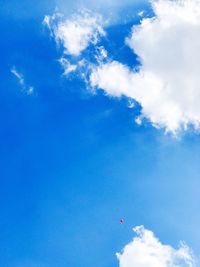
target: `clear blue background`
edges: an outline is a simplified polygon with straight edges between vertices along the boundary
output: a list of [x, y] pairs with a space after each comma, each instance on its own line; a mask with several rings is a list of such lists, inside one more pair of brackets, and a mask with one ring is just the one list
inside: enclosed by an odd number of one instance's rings
[[[76, 2], [72, 5], [66, 1], [20, 1], [13, 0], [9, 1], [0, 1], [0, 30], [1, 34], [0, 51], [0, 173], [0, 267], [62, 267], [66, 266], [81, 267], [113, 267], [118, 265], [115, 253], [120, 251], [133, 236], [131, 228], [141, 224], [155, 232], [162, 241], [177, 247], [179, 240], [185, 240], [199, 256], [200, 237], [197, 233], [200, 223], [199, 207], [200, 195], [200, 138], [198, 134], [187, 133], [178, 140], [164, 134], [162, 130], [156, 130], [147, 123], [142, 126], [135, 125], [134, 120], [140, 109], [132, 110], [127, 107], [127, 100], [109, 98], [99, 91], [96, 95], [92, 95], [87, 91], [83, 82], [75, 76], [68, 80], [62, 76], [62, 70], [57, 60], [62, 53], [51, 38], [42, 24], [44, 15], [53, 13], [56, 6], [66, 13], [70, 13], [80, 6], [80, 2]], [[132, 23], [138, 23], [139, 19], [134, 17], [144, 6], [130, 0], [121, 5], [114, 1], [106, 6], [102, 1], [97, 1], [97, 7], [88, 0], [85, 5], [106, 14], [113, 11], [112, 23], [107, 29], [109, 39], [104, 44], [114, 59], [133, 67], [136, 63], [135, 55], [124, 45], [124, 38], [129, 34]], [[14, 65], [24, 76], [27, 83], [34, 86], [34, 95], [28, 95], [22, 91], [20, 84], [10, 71]], [[123, 226], [118, 222], [121, 218], [125, 219]], [[127, 24], [123, 24], [125, 16]], [[150, 13], [149, 6], [145, 7]]]

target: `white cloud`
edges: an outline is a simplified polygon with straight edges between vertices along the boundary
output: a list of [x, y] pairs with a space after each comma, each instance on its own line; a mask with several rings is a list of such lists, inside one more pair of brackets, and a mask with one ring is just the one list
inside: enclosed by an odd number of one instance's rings
[[32, 86], [27, 86], [26, 82], [24, 78], [24, 75], [17, 70], [15, 66], [13, 66], [10, 70], [13, 75], [15, 76], [22, 87], [23, 90], [29, 95], [33, 94], [34, 92], [34, 87]]
[[153, 18], [143, 18], [140, 25], [134, 26], [130, 37], [126, 39], [126, 42], [134, 51], [138, 55], [141, 65], [137, 71], [131, 70], [126, 66], [118, 62], [109, 62], [94, 69], [91, 75], [90, 79], [92, 86], [96, 86], [102, 88], [108, 94], [114, 96], [119, 96], [123, 95], [138, 101], [142, 108], [141, 118], [147, 118], [155, 127], [164, 129], [175, 134], [181, 129], [186, 129], [191, 125], [196, 129], [200, 129], [200, 106], [199, 102], [200, 96], [200, 74], [199, 69], [200, 55], [199, 51], [200, 43], [200, 0], [153, 0], [152, 4], [155, 15]]
[[24, 85], [25, 81], [24, 80], [23, 74], [22, 74], [19, 72], [17, 70], [15, 66], [13, 66], [10, 71], [11, 71], [11, 72], [18, 80], [21, 85]]
[[138, 16], [143, 17], [145, 13], [145, 11], [143, 10], [138, 12]]
[[101, 63], [106, 59], [107, 59], [108, 55], [107, 50], [102, 46], [97, 46], [96, 48], [96, 52], [95, 57], [96, 61], [100, 64]]
[[34, 87], [33, 86], [29, 86], [29, 88], [28, 86], [26, 91], [28, 95], [30, 95], [34, 93]]
[[63, 19], [61, 14], [55, 14], [52, 16], [45, 16], [44, 22], [51, 30], [57, 42], [62, 44], [64, 48], [64, 52], [69, 55], [78, 56], [91, 44], [96, 44], [101, 36], [105, 36], [105, 33], [103, 29], [103, 21], [101, 16], [93, 13], [87, 10], [82, 10], [77, 14], [73, 15], [70, 19], [64, 20]]
[[195, 262], [193, 254], [189, 247], [183, 243], [180, 243], [179, 248], [175, 250], [172, 246], [162, 244], [155, 236], [152, 231], [146, 230], [142, 225], [133, 229], [138, 236], [134, 238], [132, 242], [126, 245], [121, 253], [116, 253], [119, 260], [120, 267], [195, 267]]
[[77, 67], [77, 65], [73, 64], [70, 63], [69, 60], [63, 57], [62, 56], [59, 60], [59, 61], [62, 66], [64, 70], [64, 75], [66, 75], [66, 76], [71, 73], [75, 71], [76, 71]]

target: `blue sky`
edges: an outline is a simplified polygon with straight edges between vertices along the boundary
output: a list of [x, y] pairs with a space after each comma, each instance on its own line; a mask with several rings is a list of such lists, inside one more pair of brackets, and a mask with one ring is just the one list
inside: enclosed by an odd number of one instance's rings
[[[131, 70], [143, 64], [147, 72], [146, 59], [140, 61], [131, 47], [127, 45], [125, 39], [130, 38], [132, 26], [140, 23], [143, 18], [137, 13], [145, 9], [144, 18], [154, 16], [150, 2], [124, 1], [123, 5], [118, 1], [76, 1], [72, 4], [65, 0], [59, 1], [43, 1], [37, 4], [25, 0], [19, 1], [14, 0], [1, 3], [0, 16], [1, 41], [0, 46], [1, 55], [0, 68], [1, 73], [0, 138], [1, 185], [0, 190], [1, 215], [0, 226], [0, 267], [46, 267], [83, 266], [109, 267], [120, 266], [116, 254], [136, 235], [131, 231], [134, 226], [141, 225], [150, 230], [165, 244], [177, 248], [180, 240], [184, 240], [198, 258], [200, 254], [198, 228], [200, 224], [199, 205], [200, 141], [198, 119], [198, 110], [188, 109], [188, 113], [169, 121], [172, 116], [165, 113], [162, 118], [155, 115], [159, 113], [156, 108], [166, 103], [160, 97], [154, 105], [156, 113], [146, 105], [146, 97], [129, 94], [124, 87], [117, 92], [111, 83], [102, 87], [103, 72], [95, 81], [95, 90], [90, 84], [89, 75], [105, 65], [122, 64]], [[56, 9], [63, 14], [63, 20], [70, 20], [72, 15], [83, 7], [92, 10], [92, 14], [98, 13], [107, 21], [103, 27], [107, 35], [99, 40], [98, 45], [105, 48], [109, 55], [104, 62], [99, 63], [94, 59], [97, 44], [91, 43], [77, 56], [65, 53], [63, 41], [56, 43], [57, 28], [51, 25], [53, 35], [43, 21], [46, 15], [52, 16]], [[62, 56], [77, 66], [82, 59], [86, 60], [87, 64], [69, 75], [63, 75], [63, 67], [58, 61]], [[199, 103], [183, 101], [184, 93], [191, 89], [189, 85], [181, 94], [177, 85], [176, 96], [172, 95], [179, 107], [193, 107]], [[184, 77], [186, 70], [181, 70], [175, 77]], [[111, 75], [110, 80], [117, 80], [120, 74], [116, 74], [116, 78]], [[80, 76], [84, 73], [87, 77], [87, 83]], [[197, 80], [193, 77], [188, 82], [195, 84]], [[139, 124], [135, 122], [138, 116], [142, 116]], [[130, 101], [134, 102], [135, 108], [130, 108]], [[135, 40], [134, 49], [140, 51]], [[192, 93], [197, 100], [195, 86]], [[133, 265], [125, 265], [122, 261], [120, 267], [127, 267]], [[120, 218], [124, 218], [124, 223], [120, 224]], [[175, 57], [172, 65], [177, 66]], [[143, 43], [142, 34], [138, 38]], [[183, 22], [183, 29], [187, 28]], [[159, 265], [165, 267], [170, 265]]]

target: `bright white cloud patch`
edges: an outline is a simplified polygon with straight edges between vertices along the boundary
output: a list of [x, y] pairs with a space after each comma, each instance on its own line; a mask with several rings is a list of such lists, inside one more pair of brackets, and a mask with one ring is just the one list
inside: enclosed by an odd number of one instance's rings
[[138, 236], [134, 238], [132, 242], [125, 246], [122, 253], [116, 253], [120, 263], [120, 267], [194, 267], [195, 265], [194, 259], [193, 255], [191, 251], [185, 244], [181, 243], [180, 244], [178, 249], [174, 249], [172, 246], [162, 244], [154, 235], [152, 231], [146, 230], [142, 225], [133, 229]]
[[79, 14], [73, 15], [70, 19], [64, 20], [62, 19], [62, 15], [58, 14], [54, 14], [53, 16], [45, 16], [44, 23], [51, 29], [54, 36], [57, 42], [62, 43], [66, 54], [75, 56], [79, 56], [83, 50], [85, 50], [91, 43], [96, 44], [101, 36], [105, 35], [102, 25], [102, 19], [100, 15], [94, 14], [87, 10], [82, 10]]
[[115, 96], [119, 96], [124, 95], [139, 102], [142, 108], [141, 119], [145, 117], [156, 127], [163, 128], [167, 131], [175, 133], [181, 129], [186, 129], [191, 125], [196, 129], [200, 129], [200, 64], [200, 55], [199, 51], [200, 47], [200, 0], [153, 0], [152, 4], [155, 15], [153, 18], [143, 18], [141, 24], [133, 27], [131, 36], [126, 39], [126, 43], [130, 46], [139, 57], [141, 64], [138, 72], [130, 70], [126, 66], [114, 61], [101, 65], [93, 70], [90, 81], [92, 85], [104, 89], [107, 94]]

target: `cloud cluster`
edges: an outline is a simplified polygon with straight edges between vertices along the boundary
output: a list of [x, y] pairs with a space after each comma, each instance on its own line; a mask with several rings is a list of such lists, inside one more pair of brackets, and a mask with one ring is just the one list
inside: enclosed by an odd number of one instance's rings
[[101, 36], [105, 35], [102, 25], [103, 24], [102, 17], [89, 11], [84, 9], [79, 12], [78, 14], [74, 14], [70, 19], [64, 20], [62, 15], [57, 13], [51, 16], [45, 16], [44, 23], [49, 27], [53, 34], [57, 42], [63, 44], [65, 54], [75, 56], [79, 56], [91, 43], [96, 44]]
[[[67, 75], [80, 69], [84, 62], [87, 62], [84, 68], [89, 76], [90, 85], [94, 88], [99, 88], [104, 90], [106, 94], [117, 97], [126, 96], [131, 103], [136, 102], [141, 106], [141, 114], [135, 121], [141, 124], [145, 118], [156, 128], [163, 128], [166, 132], [170, 132], [176, 134], [181, 130], [186, 130], [191, 127], [196, 130], [200, 130], [200, 107], [199, 103], [200, 95], [200, 73], [199, 69], [200, 55], [199, 51], [200, 45], [200, 0], [151, 0], [151, 4], [155, 15], [151, 18], [144, 18], [144, 12], [140, 13], [141, 21], [139, 25], [134, 25], [129, 36], [125, 38], [125, 42], [133, 51], [137, 55], [140, 65], [135, 69], [131, 69], [126, 65], [119, 62], [110, 60], [104, 47], [97, 44], [100, 38], [106, 34], [103, 28], [102, 17], [87, 10], [83, 10], [68, 19], [63, 19], [62, 15], [57, 13], [51, 16], [46, 16], [44, 22], [49, 28], [57, 43], [61, 43], [64, 49], [64, 53], [60, 60], [60, 62], [64, 69], [64, 74]], [[91, 55], [93, 55], [92, 63], [86, 60], [83, 56], [82, 52], [89, 47], [90, 43], [94, 45]], [[70, 62], [70, 56], [78, 60]]]
[[152, 231], [146, 230], [142, 225], [133, 229], [138, 236], [134, 238], [132, 242], [125, 246], [122, 253], [116, 253], [121, 267], [181, 267], [194, 267], [195, 263], [193, 255], [190, 249], [185, 244], [181, 243], [178, 249], [174, 249], [172, 246], [162, 244], [155, 236]]
[[200, 45], [200, 1], [196, 0], [155, 0], [151, 1], [155, 16], [152, 18], [143, 18], [138, 26], [133, 26], [131, 35], [125, 40], [129, 46], [138, 55], [141, 65], [137, 71], [129, 70], [128, 67], [118, 62], [110, 62], [93, 69], [91, 76], [91, 84], [104, 90], [108, 95], [119, 96], [124, 95], [137, 101], [142, 107], [141, 118], [147, 118], [155, 127], [162, 128], [170, 132], [175, 133], [181, 129], [187, 129], [190, 125], [196, 129], [200, 129], [200, 107], [199, 103], [200, 95], [200, 73], [199, 69], [200, 55], [199, 51]]

